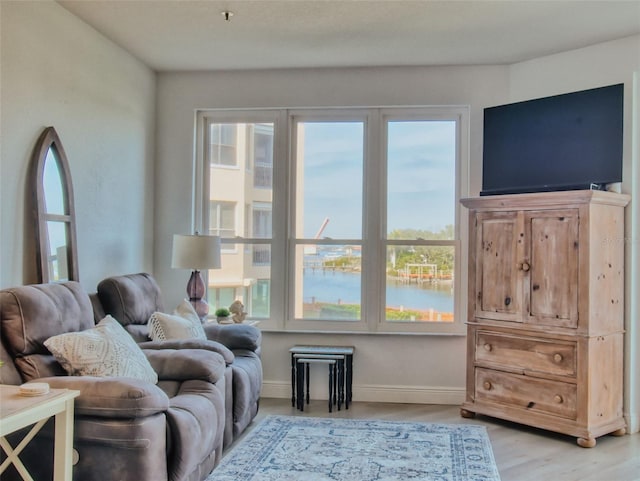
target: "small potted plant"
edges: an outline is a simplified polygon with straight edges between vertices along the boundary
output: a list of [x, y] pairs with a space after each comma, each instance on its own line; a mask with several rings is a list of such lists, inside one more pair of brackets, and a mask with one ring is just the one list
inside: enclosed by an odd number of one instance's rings
[[230, 323], [232, 322], [229, 317], [230, 317], [230, 313], [229, 309], [222, 307], [220, 308], [219, 308], [215, 311], [215, 315], [219, 324], [225, 324]]

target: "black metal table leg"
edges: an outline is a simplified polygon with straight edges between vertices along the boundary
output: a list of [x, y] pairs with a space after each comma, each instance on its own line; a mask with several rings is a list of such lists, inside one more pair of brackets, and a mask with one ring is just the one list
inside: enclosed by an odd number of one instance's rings
[[338, 360], [336, 364], [337, 366], [337, 371], [338, 379], [337, 377], [338, 399], [337, 406], [339, 411], [344, 401], [344, 383], [345, 379], [344, 372], [344, 358]]
[[296, 360], [293, 353], [292, 355], [291, 353], [291, 383], [292, 397], [291, 399], [292, 403], [292, 407], [296, 406]]
[[306, 363], [306, 403], [309, 404], [310, 400], [310, 363]]
[[345, 408], [349, 410], [349, 404], [352, 400], [352, 381], [353, 355], [346, 355], [346, 391]]
[[297, 366], [297, 406], [300, 411], [304, 411], [304, 375], [305, 371], [304, 366]]
[[329, 392], [328, 401], [329, 413], [331, 413], [334, 399], [334, 374], [335, 364], [331, 365], [330, 363], [329, 368]]

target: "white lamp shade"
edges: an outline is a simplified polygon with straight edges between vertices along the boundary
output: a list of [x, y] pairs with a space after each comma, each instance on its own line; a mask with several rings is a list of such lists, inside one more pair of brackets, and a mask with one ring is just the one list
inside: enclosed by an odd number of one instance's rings
[[174, 235], [173, 239], [172, 262], [172, 267], [177, 268], [198, 270], [207, 269], [221, 269], [221, 242], [219, 236], [196, 235]]

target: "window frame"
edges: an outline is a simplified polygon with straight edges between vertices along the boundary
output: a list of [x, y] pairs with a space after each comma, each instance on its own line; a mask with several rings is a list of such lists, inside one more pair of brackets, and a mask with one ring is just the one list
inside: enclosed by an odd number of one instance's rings
[[[205, 159], [203, 136], [210, 121], [221, 123], [255, 123], [268, 122], [274, 125], [272, 204], [272, 235], [270, 239], [237, 237], [229, 241], [235, 244], [271, 244], [270, 319], [261, 319], [260, 329], [267, 331], [371, 334], [442, 335], [465, 335], [467, 282], [466, 266], [468, 255], [461, 247], [468, 234], [467, 215], [458, 202], [469, 193], [469, 106], [452, 105], [448, 106], [423, 106], [281, 109], [209, 109], [196, 111], [196, 124], [194, 172], [193, 225], [207, 232], [208, 214], [202, 204], [208, 204], [208, 175], [203, 175]], [[449, 241], [419, 240], [390, 240], [386, 238], [387, 161], [386, 156], [387, 122], [401, 120], [451, 120], [456, 121], [455, 203], [454, 239]], [[363, 200], [362, 239], [295, 239], [295, 211], [296, 145], [294, 121], [316, 121], [321, 122], [364, 121]], [[385, 263], [377, 260], [386, 258], [386, 246], [395, 244], [430, 245], [452, 245], [455, 250], [454, 281], [454, 322], [432, 321], [406, 322], [385, 320]], [[362, 245], [362, 258], [361, 319], [357, 321], [345, 321], [294, 319], [295, 247], [306, 243], [321, 245], [339, 245], [353, 243]]]
[[[284, 247], [281, 234], [286, 228], [286, 199], [283, 194], [286, 188], [287, 175], [286, 168], [286, 147], [288, 140], [286, 135], [276, 135], [286, 123], [286, 116], [282, 110], [264, 109], [203, 109], [195, 111], [194, 159], [193, 164], [192, 187], [194, 194], [192, 200], [192, 229], [196, 231], [209, 232], [209, 211], [210, 171], [212, 167], [207, 158], [208, 123], [273, 123], [274, 129], [272, 220], [272, 238], [261, 238], [237, 236], [233, 238], [221, 239], [223, 252], [241, 251], [245, 245], [249, 246], [258, 244], [271, 245], [270, 290], [270, 319], [259, 318], [262, 329], [279, 328], [275, 319], [284, 319], [284, 310], [280, 307], [284, 304], [285, 288], [283, 282], [273, 282], [273, 280], [284, 278]], [[234, 167], [214, 165], [214, 169], [239, 169], [238, 164]], [[205, 284], [208, 285], [208, 272], [202, 272], [205, 277]], [[240, 225], [236, 218], [236, 226]]]
[[[362, 205], [365, 209], [366, 184], [367, 158], [367, 139], [369, 135], [367, 131], [370, 120], [370, 109], [291, 109], [288, 113], [288, 125], [290, 141], [289, 169], [290, 175], [288, 188], [289, 196], [289, 206], [287, 254], [287, 265], [290, 282], [287, 286], [288, 300], [286, 308], [287, 315], [284, 324], [284, 330], [291, 331], [344, 332], [368, 332], [369, 328], [363, 314], [359, 320], [327, 320], [295, 318], [295, 292], [296, 267], [295, 263], [297, 247], [307, 245], [322, 245], [326, 246], [351, 244], [356, 245], [361, 245], [364, 253], [366, 233], [365, 221], [363, 217], [361, 238], [352, 239], [348, 238], [320, 239], [296, 238], [296, 217], [297, 213], [295, 200], [297, 171], [297, 123], [312, 122], [363, 122], [363, 166]], [[361, 313], [365, 307], [363, 277], [361, 274]], [[364, 257], [361, 262], [364, 267]]]
[[[380, 229], [381, 249], [379, 255], [386, 259], [386, 248], [391, 245], [440, 246], [452, 246], [454, 250], [454, 271], [453, 275], [454, 307], [454, 319], [452, 323], [436, 321], [404, 322], [386, 320], [384, 315], [386, 300], [385, 296], [381, 295], [378, 307], [380, 314], [377, 324], [378, 332], [392, 332], [465, 333], [465, 326], [461, 319], [466, 318], [466, 296], [462, 289], [466, 284], [466, 269], [461, 268], [466, 264], [466, 255], [463, 262], [463, 252], [461, 239], [464, 227], [459, 199], [468, 194], [469, 122], [468, 108], [460, 107], [424, 107], [410, 110], [391, 108], [381, 109], [381, 134], [380, 157], [382, 165], [380, 166], [381, 182], [379, 190], [381, 196], [380, 217], [382, 219]], [[387, 207], [386, 203], [387, 193], [387, 170], [388, 164], [386, 142], [388, 135], [388, 123], [395, 121], [456, 121], [456, 137], [454, 201], [455, 205], [454, 224], [454, 239], [450, 240], [393, 240], [387, 239]], [[384, 285], [385, 263], [379, 266], [382, 285]], [[382, 294], [387, 290], [381, 287]], [[418, 325], [416, 330], [414, 324]]]

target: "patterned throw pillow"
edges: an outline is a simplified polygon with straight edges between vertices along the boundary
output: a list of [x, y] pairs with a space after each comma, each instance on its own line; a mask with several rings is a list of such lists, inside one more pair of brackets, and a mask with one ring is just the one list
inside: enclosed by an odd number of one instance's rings
[[107, 316], [94, 327], [84, 331], [62, 334], [47, 339], [44, 344], [63, 367], [69, 375], [108, 377], [129, 377], [148, 381], [155, 384], [158, 380], [157, 374], [153, 369], [143, 352], [133, 339], [113, 317]]
[[183, 300], [174, 311], [173, 315], [159, 312], [154, 312], [149, 319], [149, 338], [155, 341], [159, 341], [185, 339], [207, 339], [201, 322], [196, 312], [190, 302]]

